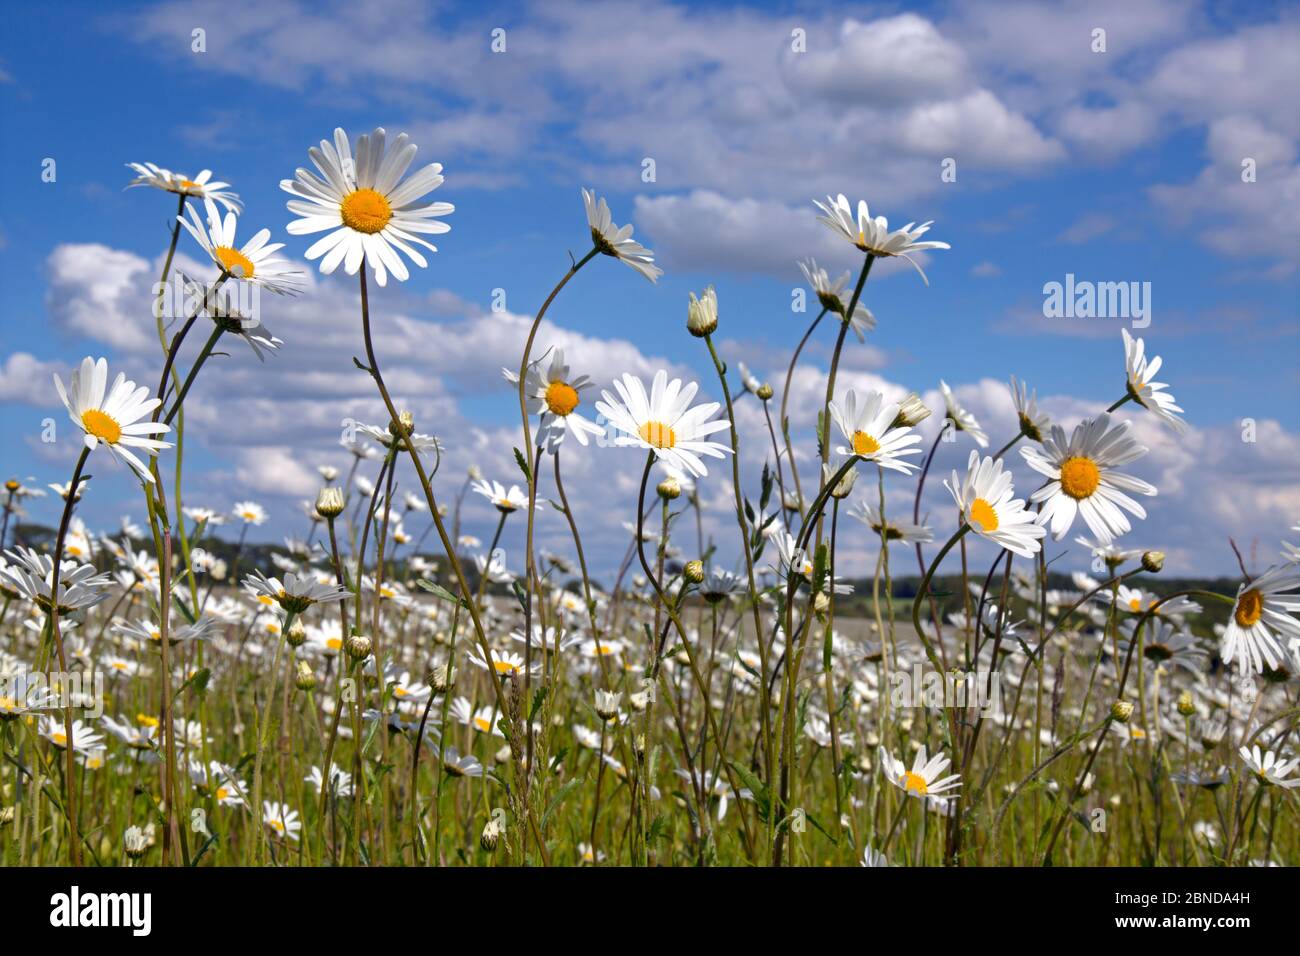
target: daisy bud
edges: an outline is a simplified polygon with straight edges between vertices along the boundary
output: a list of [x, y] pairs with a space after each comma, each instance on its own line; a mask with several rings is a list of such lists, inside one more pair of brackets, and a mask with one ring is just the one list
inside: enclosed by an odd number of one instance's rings
[[483, 477], [481, 470], [477, 465], [470, 465], [467, 471], [467, 475], [470, 480], [481, 480]]
[[644, 734], [636, 734], [633, 740], [633, 749], [635, 754], [639, 761], [644, 760], [646, 749], [646, 740]]
[[819, 592], [814, 599], [814, 612], [819, 616], [826, 614], [830, 607], [830, 601], [828, 596], [823, 592]]
[[346, 505], [342, 490], [336, 487], [328, 486], [321, 489], [316, 500], [315, 510], [322, 518], [331, 519], [336, 517], [344, 511]]
[[290, 646], [296, 648], [302, 646], [306, 639], [306, 631], [304, 623], [300, 617], [295, 617], [288, 628], [285, 633], [286, 641]]
[[295, 685], [298, 690], [306, 692], [312, 691], [317, 686], [317, 679], [309, 664], [305, 661], [298, 661]]
[[480, 845], [483, 850], [490, 853], [496, 849], [502, 832], [502, 827], [495, 816], [488, 820], [481, 833], [480, 841]]
[[1191, 717], [1196, 711], [1193, 695], [1190, 690], [1184, 690], [1179, 696], [1176, 703], [1177, 711], [1182, 717]]
[[12, 824], [15, 816], [15, 811], [13, 806], [0, 808], [0, 827]]
[[771, 385], [767, 383], [763, 383], [756, 389], [754, 394], [761, 400], [766, 402], [772, 399], [774, 391]]
[[444, 693], [454, 685], [454, 679], [451, 669], [450, 663], [429, 669], [424, 682], [437, 693]]
[[685, 578], [689, 583], [697, 585], [703, 583], [705, 576], [705, 571], [703, 562], [697, 559], [687, 562], [683, 570], [683, 574]]
[[404, 437], [410, 435], [414, 429], [414, 421], [413, 414], [408, 410], [404, 410], [399, 413], [397, 421], [390, 421], [388, 428], [390, 434], [396, 437]]
[[649, 692], [642, 692], [638, 693], [634, 693], [629, 696], [629, 703], [634, 710], [640, 713], [646, 710], [650, 701], [650, 696]]
[[[852, 492], [856, 482], [857, 474], [857, 468], [850, 468], [831, 489], [831, 497], [842, 500], [848, 497]], [[827, 463], [823, 468], [824, 481], [829, 482], [833, 479], [837, 469], [834, 469]]]
[[347, 652], [354, 660], [359, 661], [363, 660], [370, 655], [372, 647], [371, 639], [367, 636], [357, 633], [355, 633], [346, 640], [346, 648]]
[[657, 486], [657, 492], [659, 496], [665, 500], [674, 500], [680, 496], [681, 490], [679, 481], [675, 478], [670, 476], [663, 479]]
[[12, 494], [18, 490], [21, 486], [18, 481], [11, 479], [5, 482], [5, 489]]
[[1160, 551], [1147, 551], [1142, 554], [1141, 563], [1143, 569], [1150, 573], [1157, 573], [1161, 571], [1163, 567], [1165, 558], [1165, 553]]
[[124, 851], [130, 859], [137, 860], [143, 857], [149, 848], [149, 842], [144, 831], [139, 826], [131, 826], [124, 832], [123, 845]]
[[604, 721], [608, 722], [617, 716], [622, 694], [618, 692], [612, 692], [600, 690], [596, 690], [594, 708], [598, 716]]
[[697, 299], [694, 293], [690, 293], [690, 300], [688, 306], [688, 319], [687, 324], [688, 330], [693, 336], [702, 338], [711, 334], [716, 330], [718, 322], [716, 294], [713, 287], [709, 286], [704, 291], [701, 298]]
[[910, 393], [900, 404], [900, 410], [891, 427], [913, 427], [931, 416], [931, 411], [920, 399], [916, 393]]
[[494, 755], [494, 759], [496, 763], [504, 765], [511, 761], [511, 747], [507, 744], [501, 747]]
[[1130, 701], [1120, 699], [1114, 702], [1111, 709], [1111, 717], [1116, 721], [1120, 723], [1127, 723], [1129, 720], [1134, 710], [1134, 704]]

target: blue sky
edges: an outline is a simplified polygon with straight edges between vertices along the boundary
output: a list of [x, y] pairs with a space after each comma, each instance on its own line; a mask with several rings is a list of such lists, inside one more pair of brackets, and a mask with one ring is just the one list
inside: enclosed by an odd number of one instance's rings
[[[1000, 443], [1013, 423], [1000, 381], [1022, 376], [1067, 425], [1123, 393], [1122, 319], [1058, 320], [1042, 316], [1043, 283], [1066, 278], [1151, 283], [1152, 324], [1141, 331], [1194, 428], [1182, 441], [1134, 411], [1152, 453], [1139, 471], [1162, 489], [1133, 543], [1167, 548], [1189, 572], [1230, 572], [1229, 536], [1258, 547], [1262, 565], [1300, 514], [1300, 419], [1296, 266], [1300, 251], [1300, 118], [1278, 105], [1295, 85], [1300, 21], [1287, 5], [1177, 2], [893, 5], [549, 4], [458, 7], [387, 1], [370, 4], [299, 3], [48, 4], [9, 11], [0, 50], [0, 285], [6, 293], [0, 361], [0, 430], [7, 473], [44, 483], [66, 480], [71, 443], [40, 444], [41, 419], [65, 421], [48, 376], [93, 353], [149, 382], [158, 374], [146, 293], [167, 242], [172, 199], [149, 189], [126, 190], [128, 160], [217, 173], [244, 198], [241, 236], [266, 225], [298, 260], [310, 240], [288, 236], [280, 184], [334, 128], [406, 130], [448, 178], [436, 197], [457, 204], [430, 268], [380, 292], [373, 303], [400, 394], [450, 449], [439, 484], [447, 499], [471, 462], [491, 476], [513, 480], [511, 400], [496, 369], [517, 363], [525, 322], [587, 239], [579, 187], [596, 186], [668, 269], [656, 287], [610, 260], [597, 260], [562, 293], [545, 334], [597, 381], [665, 365], [717, 392], [701, 343], [683, 333], [687, 291], [717, 284], [726, 352], [776, 383], [810, 316], [790, 313], [802, 255], [846, 269], [857, 255], [816, 221], [811, 199], [842, 191], [896, 222], [935, 219], [931, 235], [953, 246], [925, 257], [929, 288], [907, 266], [874, 274], [864, 297], [880, 327], [846, 358], [847, 384], [929, 391], [948, 380]], [[334, 445], [341, 417], [378, 421], [378, 405], [350, 361], [359, 352], [354, 281], [308, 265], [310, 292], [265, 321], [287, 344], [265, 367], [239, 348], [197, 388], [186, 456], [187, 502], [226, 510], [237, 497], [264, 501], [274, 518], [258, 532], [270, 541], [305, 528], [299, 509], [318, 463], [347, 464]], [[585, 523], [604, 564], [621, 556], [635, 464], [609, 448], [574, 454], [573, 481], [592, 483]], [[140, 499], [124, 470], [103, 462], [84, 513], [93, 524], [112, 525]], [[826, 368], [832, 329], [809, 350], [808, 396]], [[469, 528], [487, 537], [494, 513], [476, 503], [465, 511]], [[759, 467], [764, 450], [752, 408], [747, 469]], [[1259, 442], [1240, 441], [1241, 419], [1259, 422]], [[966, 445], [942, 452], [940, 470], [964, 460]], [[505, 289], [507, 315], [488, 311], [496, 288]], [[1256, 182], [1241, 182], [1242, 158], [1256, 159]], [[206, 53], [191, 52], [192, 29], [206, 30]], [[956, 183], [940, 180], [943, 159], [956, 159]], [[506, 52], [490, 51], [492, 29], [505, 29]], [[50, 500], [32, 505], [36, 520], [54, 519]], [[44, 159], [57, 161], [56, 182], [41, 181]], [[1090, 50], [1095, 28], [1106, 30], [1106, 52]], [[655, 159], [656, 181], [641, 181], [644, 158]], [[792, 50], [792, 30], [807, 36], [804, 53]], [[560, 550], [562, 525], [543, 525]]]

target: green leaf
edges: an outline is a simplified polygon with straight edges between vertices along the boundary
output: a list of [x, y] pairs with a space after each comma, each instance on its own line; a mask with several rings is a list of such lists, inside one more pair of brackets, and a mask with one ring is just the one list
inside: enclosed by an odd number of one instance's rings
[[417, 585], [437, 597], [443, 600], [458, 604], [463, 608], [468, 610], [470, 606], [468, 602], [452, 593], [436, 582], [424, 578], [417, 580]]
[[543, 814], [539, 823], [539, 829], [544, 830], [548, 821], [552, 814], [558, 807], [565, 797], [583, 782], [583, 778], [575, 778], [566, 783], [556, 794]]
[[516, 462], [527, 482], [532, 483], [531, 472], [527, 460], [521, 451], [516, 447], [513, 448]]
[[760, 818], [766, 820], [770, 811], [771, 802], [767, 788], [757, 777], [741, 764], [733, 761], [731, 764], [732, 768], [750, 790], [760, 811]]

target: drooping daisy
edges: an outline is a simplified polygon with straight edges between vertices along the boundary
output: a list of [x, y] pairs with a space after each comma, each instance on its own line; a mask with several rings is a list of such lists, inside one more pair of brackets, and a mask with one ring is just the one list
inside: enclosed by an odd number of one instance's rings
[[178, 217], [179, 221], [205, 251], [216, 266], [234, 279], [260, 287], [277, 294], [295, 293], [300, 289], [299, 271], [292, 269], [286, 260], [276, 257], [274, 253], [284, 247], [282, 243], [266, 243], [271, 236], [269, 229], [261, 229], [241, 247], [236, 247], [237, 216], [233, 211], [227, 212], [223, 220], [212, 201], [208, 199], [205, 203], [206, 227], [193, 206], [187, 208], [188, 219], [184, 216]]
[[1013, 375], [1010, 380], [1010, 390], [1017, 415], [1021, 434], [1033, 441], [1041, 443], [1051, 424], [1050, 417], [1038, 409], [1036, 398], [1036, 391], [1029, 390], [1026, 383], [1018, 381]]
[[57, 703], [46, 682], [24, 670], [9, 674], [4, 674], [0, 686], [0, 722], [32, 715], [55, 708]]
[[950, 791], [960, 787], [960, 775], [951, 775], [939, 780], [939, 775], [949, 766], [950, 760], [940, 752], [930, 759], [923, 744], [917, 752], [910, 770], [898, 759], [894, 757], [882, 746], [878, 750], [879, 763], [884, 777], [906, 794], [920, 799], [942, 796]]
[[922, 454], [920, 449], [909, 447], [922, 441], [908, 426], [894, 426], [901, 407], [896, 403], [886, 403], [882, 394], [873, 390], [867, 392], [861, 405], [854, 389], [848, 389], [841, 403], [830, 402], [831, 416], [848, 444], [837, 449], [838, 453], [845, 456], [852, 455], [875, 463], [880, 467], [908, 473], [917, 466], [902, 460], [902, 456]]
[[594, 406], [621, 434], [613, 440], [616, 445], [638, 447], [653, 451], [656, 457], [696, 477], [707, 476], [707, 469], [699, 456], [704, 455], [720, 459], [732, 451], [731, 446], [707, 440], [706, 436], [728, 428], [730, 420], [711, 418], [721, 406], [715, 402], [689, 407], [698, 389], [698, 383], [683, 384], [680, 379], [668, 380], [667, 371], [661, 370], [655, 375], [649, 396], [640, 378], [627, 373], [613, 382], [618, 398], [602, 390], [603, 400]]
[[594, 245], [602, 254], [618, 258], [653, 283], [664, 271], [655, 265], [653, 252], [632, 239], [633, 228], [630, 224], [620, 227], [613, 224], [611, 214], [606, 201], [603, 197], [597, 198], [595, 192], [584, 188], [582, 192], [587, 219]]
[[[417, 452], [432, 451], [440, 454], [443, 450], [440, 440], [435, 436], [412, 431], [408, 434], [403, 436], [399, 450], [405, 450], [408, 444]], [[366, 435], [384, 448], [390, 448], [397, 439], [391, 427], [382, 427], [377, 425], [363, 424], [358, 424], [357, 430]]]
[[1300, 611], [1300, 595], [1295, 593], [1300, 587], [1300, 565], [1282, 565], [1271, 568], [1263, 574], [1239, 588], [1231, 616], [1225, 627], [1221, 645], [1221, 656], [1225, 664], [1237, 661], [1240, 669], [1262, 674], [1265, 664], [1275, 670], [1285, 655], [1283, 644], [1284, 639], [1293, 647], [1300, 645], [1300, 622], [1288, 612]]
[[905, 522], [882, 520], [880, 511], [865, 501], [861, 501], [849, 510], [848, 514], [862, 522], [878, 537], [883, 533], [887, 543], [902, 542], [906, 544], [927, 543], [933, 541], [933, 530], [926, 526]]
[[[471, 484], [471, 490], [489, 500], [497, 510], [504, 514], [508, 514], [528, 506], [528, 495], [517, 485], [511, 485], [508, 491], [502, 483], [485, 479], [479, 479]], [[542, 501], [537, 501], [538, 507], [542, 507]]]
[[386, 284], [389, 271], [401, 282], [410, 277], [399, 251], [423, 269], [428, 263], [415, 244], [436, 252], [437, 248], [416, 234], [442, 234], [451, 227], [437, 218], [455, 212], [452, 203], [420, 201], [422, 197], [443, 183], [441, 163], [430, 163], [398, 185], [418, 151], [404, 132], [386, 149], [386, 132], [382, 127], [357, 137], [355, 161], [345, 131], [336, 127], [332, 144], [326, 140], [307, 152], [322, 176], [300, 167], [292, 180], [281, 181], [281, 188], [297, 197], [286, 204], [289, 211], [301, 217], [285, 227], [291, 235], [306, 235], [332, 229], [329, 234], [312, 245], [304, 254], [309, 261], [323, 256], [320, 266], [322, 274], [330, 274], [342, 263], [348, 275], [355, 275], [364, 260], [368, 262], [380, 287]]
[[152, 163], [126, 163], [138, 176], [126, 187], [147, 186], [175, 194], [220, 203], [229, 210], [239, 212], [243, 205], [238, 195], [228, 191], [228, 183], [211, 181], [212, 171], [204, 169], [192, 179], [184, 174], [162, 168]]
[[1034, 514], [1025, 510], [1025, 501], [1015, 498], [1011, 473], [1004, 469], [1002, 461], [980, 456], [978, 451], [972, 450], [969, 457], [967, 472], [963, 479], [954, 469], [950, 482], [944, 482], [961, 512], [963, 520], [972, 530], [1003, 548], [1023, 557], [1030, 557], [1039, 551], [1046, 530], [1037, 522]]
[[980, 425], [974, 415], [957, 401], [956, 397], [951, 388], [941, 378], [940, 385], [946, 408], [946, 414], [956, 431], [969, 433], [980, 447], [987, 447], [989, 443], [987, 434]]
[[[530, 364], [525, 377], [524, 393], [530, 414], [540, 414], [540, 428], [535, 439], [537, 446], [552, 454], [558, 450], [567, 434], [571, 434], [582, 445], [587, 445], [589, 436], [603, 435], [603, 429], [575, 411], [582, 401], [582, 391], [591, 386], [591, 379], [586, 375], [571, 376], [569, 366], [565, 363], [563, 349], [557, 348], [551, 351], [549, 364], [544, 372], [541, 367], [544, 358]], [[508, 381], [518, 385], [518, 374], [503, 368], [503, 374]]]
[[1147, 512], [1125, 492], [1154, 496], [1158, 490], [1149, 483], [1114, 470], [1146, 454], [1148, 449], [1129, 437], [1130, 422], [1126, 421], [1112, 427], [1110, 414], [1102, 413], [1096, 419], [1085, 420], [1075, 427], [1068, 441], [1062, 428], [1054, 424], [1040, 447], [1023, 447], [1020, 452], [1028, 465], [1049, 479], [1047, 485], [1031, 494], [1030, 501], [1044, 503], [1039, 520], [1049, 524], [1055, 540], [1060, 540], [1070, 528], [1077, 514], [1081, 514], [1096, 540], [1107, 542], [1128, 532], [1132, 527], [1122, 508], [1143, 519]]
[[145, 386], [138, 387], [119, 372], [111, 388], [107, 388], [108, 367], [106, 359], [93, 360], [87, 356], [73, 373], [67, 388], [58, 376], [54, 377], [55, 387], [72, 420], [84, 433], [85, 446], [93, 451], [101, 441], [116, 456], [128, 464], [145, 483], [153, 483], [153, 478], [146, 466], [129, 448], [143, 448], [152, 458], [160, 450], [171, 447], [170, 443], [146, 436], [170, 432], [167, 424], [146, 420], [161, 403]]
[[205, 287], [181, 274], [180, 278], [185, 285], [188, 301], [202, 303], [202, 313], [222, 329], [223, 333], [237, 335], [247, 343], [259, 361], [265, 361], [264, 351], [276, 352], [285, 342], [272, 334], [250, 311], [242, 308], [237, 296], [224, 295], [225, 289], [221, 289], [215, 296], [208, 295]]
[[12, 590], [48, 613], [55, 602], [60, 615], [86, 609], [108, 598], [107, 587], [111, 581], [110, 575], [99, 573], [93, 565], [67, 561], [62, 561], [57, 602], [52, 601], [53, 559], [51, 555], [40, 554], [28, 548], [20, 547], [5, 554], [15, 563], [0, 563], [0, 580], [4, 580]]
[[1257, 744], [1249, 749], [1243, 745], [1239, 750], [1239, 755], [1261, 782], [1267, 785], [1275, 785], [1287, 789], [1300, 787], [1300, 776], [1287, 779], [1300, 764], [1300, 758], [1281, 759], [1271, 750], [1263, 751]]
[[294, 614], [301, 614], [313, 605], [320, 603], [330, 603], [344, 599], [348, 593], [346, 589], [338, 585], [324, 583], [312, 577], [287, 572], [282, 583], [278, 578], [268, 578], [259, 571], [255, 571], [245, 577], [244, 584], [247, 592], [256, 598], [269, 598], [277, 603], [284, 611]]
[[[353, 795], [352, 775], [337, 766], [331, 766], [329, 792], [335, 796], [347, 799]], [[310, 771], [304, 778], [304, 782], [310, 784], [316, 792], [320, 793], [324, 780], [324, 776], [320, 767], [313, 765]]]
[[1144, 339], [1132, 337], [1127, 329], [1121, 329], [1125, 349], [1126, 385], [1129, 396], [1180, 434], [1186, 431], [1186, 422], [1177, 415], [1184, 410], [1177, 405], [1166, 384], [1152, 381], [1162, 365], [1162, 358], [1157, 356], [1148, 360], [1145, 354]]
[[876, 328], [876, 320], [872, 312], [860, 301], [856, 304], [851, 318], [846, 316], [848, 302], [843, 293], [851, 277], [851, 272], [846, 270], [838, 279], [831, 281], [825, 269], [818, 266], [815, 259], [810, 259], [797, 263], [817, 296], [822, 307], [840, 317], [841, 321], [848, 321], [852, 330], [860, 341], [865, 341], [865, 333]]
[[890, 231], [886, 217], [871, 218], [866, 200], [858, 201], [856, 220], [849, 201], [842, 193], [834, 199], [828, 196], [826, 205], [814, 199], [815, 204], [824, 214], [818, 219], [864, 252], [883, 257], [897, 256], [907, 259], [917, 270], [928, 286], [928, 279], [918, 263], [909, 254], [932, 249], [950, 249], [949, 243], [931, 240], [919, 241], [921, 236], [928, 231], [932, 221], [916, 225], [913, 221], [898, 230]]

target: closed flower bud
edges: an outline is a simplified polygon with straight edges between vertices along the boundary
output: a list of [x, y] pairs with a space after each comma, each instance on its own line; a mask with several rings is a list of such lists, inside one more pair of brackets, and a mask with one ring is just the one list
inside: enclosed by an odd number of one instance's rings
[[454, 678], [450, 664], [434, 666], [428, 672], [425, 679], [426, 684], [437, 693], [442, 693], [454, 686]]
[[[848, 497], [852, 492], [856, 483], [857, 473], [857, 468], [850, 468], [831, 489], [831, 497], [842, 500]], [[830, 482], [838, 470], [827, 464], [823, 466], [824, 482]]]
[[823, 592], [819, 592], [814, 599], [813, 605], [815, 613], [820, 616], [826, 614], [830, 607], [830, 598]]
[[1143, 569], [1150, 573], [1157, 573], [1162, 570], [1166, 556], [1164, 552], [1158, 551], [1147, 551], [1142, 554], [1141, 563]]
[[346, 649], [348, 654], [355, 660], [359, 661], [364, 659], [370, 655], [372, 647], [371, 639], [368, 636], [360, 634], [353, 634], [346, 640]]
[[767, 383], [763, 383], [756, 389], [754, 394], [761, 400], [765, 402], [771, 400], [774, 394], [774, 391], [771, 385]]
[[923, 421], [931, 415], [931, 411], [920, 399], [915, 393], [910, 393], [900, 404], [900, 410], [891, 427], [913, 427]]
[[306, 639], [306, 629], [301, 617], [295, 617], [285, 632], [286, 641], [292, 647], [296, 648], [302, 646]]
[[685, 578], [689, 583], [697, 585], [703, 583], [705, 576], [705, 571], [703, 562], [697, 559], [687, 562], [683, 570], [683, 574]]
[[1176, 703], [1177, 711], [1182, 717], [1189, 717], [1196, 713], [1196, 709], [1194, 699], [1190, 690], [1184, 690], [1179, 696]]
[[718, 319], [716, 294], [713, 287], [709, 285], [698, 300], [692, 291], [688, 307], [688, 316], [687, 327], [691, 334], [701, 338], [711, 334], [717, 329]]
[[594, 708], [598, 716], [604, 721], [608, 722], [618, 715], [619, 706], [621, 701], [622, 692], [612, 692], [600, 690], [595, 690]]
[[345, 500], [341, 489], [332, 486], [328, 486], [321, 489], [318, 495], [315, 508], [317, 513], [323, 518], [330, 519], [336, 517], [345, 510]]
[[497, 848], [503, 828], [495, 816], [488, 820], [481, 833], [480, 841], [480, 845], [483, 850], [487, 852], [492, 852]]
[[665, 500], [674, 500], [680, 496], [681, 490], [679, 481], [675, 478], [670, 476], [665, 478], [659, 482], [656, 489], [659, 496]]
[[317, 679], [309, 664], [305, 661], [300, 660], [297, 664], [297, 672], [295, 680], [295, 685], [298, 690], [306, 692], [313, 691], [317, 684]]
[[1111, 717], [1116, 721], [1120, 723], [1127, 723], [1129, 720], [1134, 710], [1134, 704], [1130, 701], [1120, 699], [1115, 701], [1112, 705], [1111, 712]]

